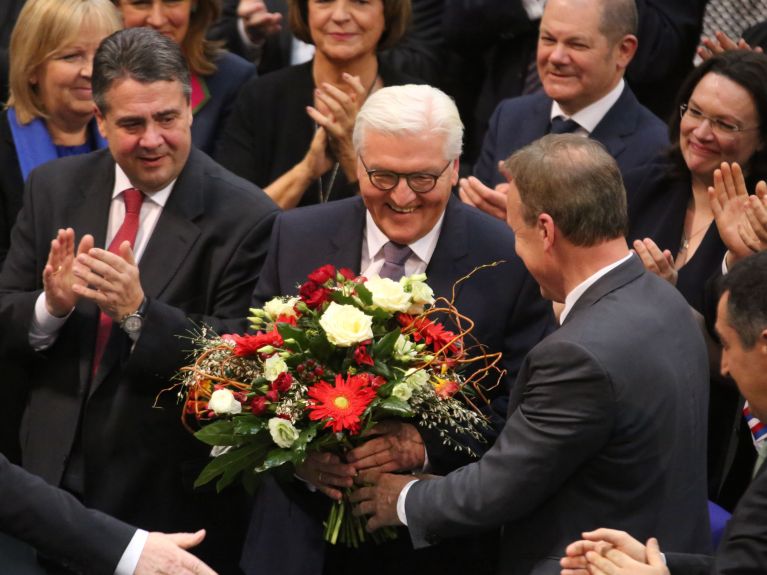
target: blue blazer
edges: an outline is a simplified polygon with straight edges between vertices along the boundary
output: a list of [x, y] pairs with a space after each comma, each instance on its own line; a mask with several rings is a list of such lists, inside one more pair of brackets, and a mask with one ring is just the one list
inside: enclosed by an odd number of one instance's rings
[[[474, 168], [474, 175], [486, 185], [493, 186], [504, 181], [497, 168], [498, 162], [506, 159], [514, 152], [547, 134], [549, 129], [552, 100], [543, 93], [503, 100], [492, 115], [479, 158]], [[664, 123], [638, 102], [632, 91], [626, 86], [620, 97], [589, 136], [602, 143], [617, 162], [622, 173], [650, 160], [661, 150], [668, 146], [668, 131]]]

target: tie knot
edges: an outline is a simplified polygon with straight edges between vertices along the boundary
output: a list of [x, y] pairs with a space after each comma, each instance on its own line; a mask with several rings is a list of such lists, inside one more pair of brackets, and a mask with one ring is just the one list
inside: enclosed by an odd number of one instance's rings
[[386, 262], [399, 266], [403, 266], [412, 253], [411, 247], [390, 241], [383, 245], [383, 250], [385, 261]]
[[571, 119], [565, 119], [560, 116], [557, 116], [551, 120], [550, 134], [558, 134], [573, 133], [581, 127], [577, 122]]
[[135, 188], [129, 188], [123, 191], [123, 196], [126, 213], [133, 214], [139, 214], [144, 197], [144, 194], [139, 190]]

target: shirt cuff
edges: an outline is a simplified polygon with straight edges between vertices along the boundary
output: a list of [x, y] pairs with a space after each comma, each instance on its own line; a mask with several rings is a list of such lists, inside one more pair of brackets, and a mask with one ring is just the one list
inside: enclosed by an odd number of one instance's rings
[[398, 518], [402, 524], [406, 526], [408, 525], [405, 510], [405, 502], [407, 494], [410, 489], [418, 480], [412, 480], [404, 486], [398, 497], [397, 502], [396, 509]]
[[42, 292], [38, 297], [35, 303], [34, 313], [30, 327], [29, 336], [29, 343], [34, 350], [39, 351], [46, 349], [53, 344], [59, 331], [66, 322], [71, 314], [71, 310], [65, 317], [56, 317], [49, 313], [47, 309], [45, 292]]
[[122, 555], [118, 564], [113, 575], [133, 575], [135, 571], [147, 539], [149, 534], [146, 530], [138, 529], [135, 533]]
[[727, 260], [727, 255], [729, 252], [728, 250], [723, 257], [721, 269], [722, 269], [722, 275], [727, 275], [728, 271]]

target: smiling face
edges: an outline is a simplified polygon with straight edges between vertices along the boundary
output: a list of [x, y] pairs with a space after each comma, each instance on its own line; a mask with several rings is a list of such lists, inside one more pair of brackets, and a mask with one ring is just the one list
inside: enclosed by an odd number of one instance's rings
[[[434, 227], [444, 211], [451, 194], [451, 187], [458, 182], [458, 164], [457, 160], [440, 175], [433, 190], [419, 195], [410, 189], [405, 178], [401, 177], [396, 187], [389, 191], [383, 191], [373, 186], [363, 165], [358, 158], [357, 173], [362, 198], [375, 223], [391, 241], [403, 244], [409, 244], [423, 237]], [[369, 170], [388, 170], [400, 173], [426, 173], [437, 175], [442, 171], [449, 159], [444, 157], [444, 138], [429, 135], [413, 136], [408, 135], [398, 136], [385, 135], [369, 130], [365, 133], [361, 154]]]
[[119, 0], [118, 7], [122, 15], [125, 28], [142, 27], [149, 27], [174, 40], [177, 44], [181, 45], [189, 29], [191, 14], [194, 4], [193, 0]]
[[635, 39], [631, 35], [616, 43], [604, 36], [600, 30], [602, 9], [600, 0], [548, 0], [541, 22], [537, 51], [537, 66], [543, 87], [547, 95], [558, 102], [564, 111], [570, 115], [593, 103], [609, 93], [619, 82], [636, 49]]
[[383, 0], [308, 0], [308, 21], [311, 37], [319, 53], [333, 61], [350, 61], [375, 53], [385, 25]]
[[[686, 164], [694, 178], [710, 185], [713, 180], [713, 172], [724, 162], [737, 162], [743, 166], [747, 165], [752, 155], [764, 145], [759, 138], [759, 130], [752, 129], [731, 133], [712, 130], [711, 122], [707, 119], [693, 118], [689, 113], [682, 116], [680, 124], [680, 149]], [[693, 91], [688, 102], [688, 107], [710, 117], [741, 128], [752, 128], [759, 125], [760, 121], [753, 98], [747, 90], [727, 77], [710, 72], [702, 78]]]
[[30, 83], [35, 86], [41, 105], [55, 124], [72, 125], [84, 125], [93, 117], [94, 109], [91, 88], [91, 76], [93, 59], [98, 45], [107, 33], [95, 26], [84, 26], [77, 37], [55, 51], [30, 77]]
[[99, 128], [103, 136], [108, 140], [109, 148], [115, 160], [119, 164], [135, 187], [146, 193], [158, 191], [172, 182], [179, 174], [187, 161], [191, 146], [191, 133], [192, 115], [189, 103], [183, 92], [183, 85], [177, 81], [160, 81], [147, 84], [140, 83], [129, 77], [114, 82], [104, 95], [107, 108], [105, 114], [97, 113]]

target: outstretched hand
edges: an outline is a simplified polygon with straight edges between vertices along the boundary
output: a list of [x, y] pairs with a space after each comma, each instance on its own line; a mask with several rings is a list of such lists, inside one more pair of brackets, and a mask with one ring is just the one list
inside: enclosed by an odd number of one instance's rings
[[205, 531], [201, 530], [195, 533], [180, 533], [168, 534], [157, 532], [153, 532], [149, 534], [133, 575], [217, 575], [214, 571], [199, 559], [185, 550], [197, 546], [205, 538]]

